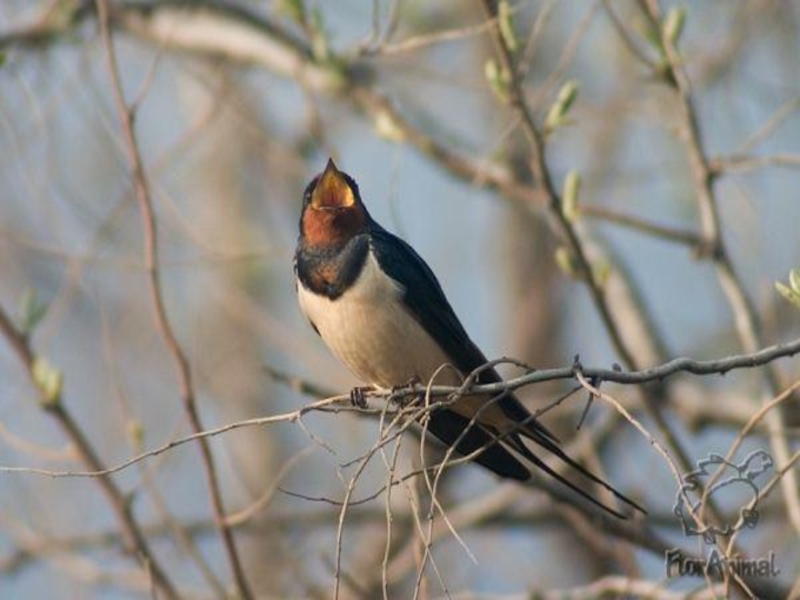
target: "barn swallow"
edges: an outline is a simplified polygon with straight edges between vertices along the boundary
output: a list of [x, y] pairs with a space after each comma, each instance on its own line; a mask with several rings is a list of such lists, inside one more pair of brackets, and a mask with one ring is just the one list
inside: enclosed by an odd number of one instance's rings
[[[363, 203], [356, 182], [329, 160], [324, 171], [311, 181], [304, 192], [298, 244], [294, 259], [297, 292], [301, 310], [331, 351], [363, 382], [382, 388], [395, 388], [416, 380], [426, 383], [435, 375], [437, 385], [461, 385], [463, 377], [487, 364], [487, 359], [469, 337], [449, 303], [434, 273], [412, 247], [373, 220]], [[605, 504], [550, 467], [540, 455], [552, 454], [583, 477], [604, 487], [623, 502], [644, 513], [643, 509], [571, 458], [560, 448], [558, 440], [532, 415], [510, 391], [498, 395], [466, 395], [430, 412], [426, 430], [464, 456], [477, 453], [473, 460], [501, 477], [524, 481], [533, 475], [529, 465], [539, 468], [596, 505], [622, 519], [626, 516]], [[494, 368], [483, 368], [475, 381], [483, 385], [502, 381]], [[531, 442], [537, 454], [526, 444]]]

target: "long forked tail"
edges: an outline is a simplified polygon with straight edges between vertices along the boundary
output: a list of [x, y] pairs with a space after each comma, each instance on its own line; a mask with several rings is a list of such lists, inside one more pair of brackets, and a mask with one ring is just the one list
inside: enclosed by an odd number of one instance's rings
[[[542, 435], [537, 428], [538, 422], [534, 421], [521, 430], [522, 435], [554, 455], [588, 479], [606, 489], [615, 497], [643, 514], [647, 514], [646, 510], [640, 505], [620, 492], [565, 453], [551, 435]], [[524, 443], [518, 434], [513, 434], [508, 437], [508, 443], [523, 456], [551, 476], [594, 504], [621, 518], [627, 518], [625, 515], [609, 507], [587, 492], [554, 470], [543, 460], [535, 455]]]
[[428, 431], [448, 446], [454, 446], [459, 454], [466, 456], [477, 453], [474, 461], [502, 477], [523, 481], [530, 478], [530, 471], [490, 433], [477, 424], [471, 424], [470, 420], [449, 409], [440, 409], [431, 412], [428, 424]]
[[[520, 456], [593, 504], [612, 515], [622, 519], [628, 519], [626, 515], [608, 506], [574, 483], [557, 472], [528, 448], [517, 433], [508, 434], [501, 436], [448, 409], [439, 409], [431, 413], [428, 425], [428, 431], [449, 446], [455, 445], [457, 451], [462, 455], [469, 455], [479, 452], [473, 460], [502, 477], [523, 481], [529, 479], [531, 475], [530, 468], [518, 460]], [[607, 489], [619, 500], [646, 514], [645, 509], [618, 491], [571, 458], [561, 449], [555, 438], [538, 421], [526, 423], [525, 428], [521, 430], [524, 435], [575, 469], [585, 477]], [[544, 433], [538, 431], [540, 426]]]

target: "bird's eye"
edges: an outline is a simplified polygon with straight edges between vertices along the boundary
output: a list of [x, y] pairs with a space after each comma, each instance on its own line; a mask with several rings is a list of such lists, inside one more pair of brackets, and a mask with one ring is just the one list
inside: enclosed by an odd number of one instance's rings
[[303, 197], [303, 205], [305, 206], [310, 203], [312, 194], [314, 190], [319, 179], [319, 176], [317, 176], [309, 183], [304, 192]]

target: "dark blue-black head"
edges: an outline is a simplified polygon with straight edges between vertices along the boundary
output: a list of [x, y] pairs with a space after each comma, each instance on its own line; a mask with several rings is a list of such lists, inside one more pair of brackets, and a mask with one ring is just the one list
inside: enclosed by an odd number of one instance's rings
[[338, 169], [332, 159], [329, 159], [324, 171], [312, 179], [304, 191], [302, 213], [300, 223], [301, 240], [308, 246], [335, 246], [346, 242], [354, 236], [364, 232], [370, 224], [370, 217], [361, 200], [358, 186], [352, 177]]

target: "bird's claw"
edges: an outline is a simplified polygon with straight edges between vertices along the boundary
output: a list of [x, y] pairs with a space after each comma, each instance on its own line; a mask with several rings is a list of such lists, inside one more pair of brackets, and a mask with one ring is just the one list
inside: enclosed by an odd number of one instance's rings
[[414, 387], [422, 383], [422, 380], [417, 375], [413, 375], [404, 385], [394, 386], [391, 389], [391, 397], [397, 397], [398, 393], [409, 388], [413, 390], [409, 393], [403, 394], [403, 397], [397, 398], [397, 399], [405, 404], [404, 397], [410, 396], [413, 400], [419, 397], [419, 393], [413, 391]]
[[391, 388], [393, 393], [397, 392], [405, 388], [413, 388], [417, 385], [422, 383], [422, 381], [418, 375], [414, 375], [404, 384], [399, 386], [395, 386]]
[[370, 387], [353, 387], [350, 392], [350, 399], [351, 403], [354, 407], [363, 409], [368, 407], [367, 402], [365, 397], [365, 393], [374, 389]]

